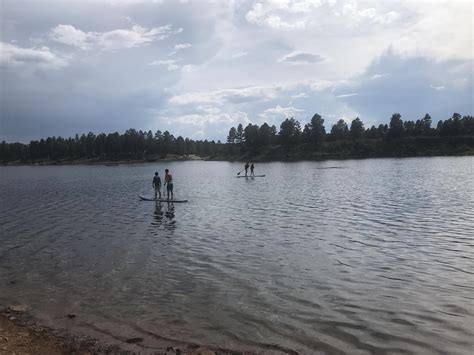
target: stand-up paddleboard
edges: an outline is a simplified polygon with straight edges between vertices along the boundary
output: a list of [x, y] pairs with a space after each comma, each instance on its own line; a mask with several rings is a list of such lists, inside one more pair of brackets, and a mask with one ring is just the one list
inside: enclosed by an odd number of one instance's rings
[[256, 175], [252, 176], [248, 175], [248, 176], [243, 175], [243, 176], [241, 175], [236, 176], [239, 178], [246, 178], [261, 177], [265, 177], [265, 175]]
[[154, 197], [147, 197], [139, 195], [138, 196], [139, 198], [144, 201], [151, 201], [162, 202], [166, 202], [181, 203], [188, 202], [188, 200], [170, 199], [171, 200], [165, 199], [156, 199], [156, 201]]

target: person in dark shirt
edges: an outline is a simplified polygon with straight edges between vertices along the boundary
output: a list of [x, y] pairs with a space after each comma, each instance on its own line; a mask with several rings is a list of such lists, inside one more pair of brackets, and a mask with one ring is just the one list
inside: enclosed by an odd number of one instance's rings
[[161, 199], [161, 179], [159, 176], [158, 172], [155, 172], [155, 176], [154, 176], [152, 185], [154, 189], [155, 193], [155, 200], [157, 199], [157, 195], [159, 195], [159, 199]]
[[250, 167], [250, 176], [255, 176], [254, 171], [254, 164], [252, 163]]
[[245, 176], [247, 177], [249, 165], [249, 163], [248, 161], [245, 165]]

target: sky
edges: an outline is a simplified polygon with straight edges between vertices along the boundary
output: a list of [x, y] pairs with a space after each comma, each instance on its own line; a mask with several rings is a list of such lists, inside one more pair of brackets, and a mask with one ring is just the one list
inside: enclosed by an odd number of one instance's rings
[[0, 140], [23, 142], [49, 136], [69, 137], [77, 133], [123, 132], [128, 128], [169, 131], [176, 136], [224, 141], [231, 126], [268, 123], [279, 127], [284, 118], [293, 117], [305, 125], [316, 112], [324, 118], [327, 131], [340, 118], [349, 122], [359, 116], [367, 127], [389, 122], [391, 115], [397, 111], [406, 120], [416, 120], [429, 113], [435, 122], [449, 118], [455, 111], [464, 115], [473, 115], [474, 35], [474, 6], [471, 0], [359, 0], [198, 0], [0, 0]]

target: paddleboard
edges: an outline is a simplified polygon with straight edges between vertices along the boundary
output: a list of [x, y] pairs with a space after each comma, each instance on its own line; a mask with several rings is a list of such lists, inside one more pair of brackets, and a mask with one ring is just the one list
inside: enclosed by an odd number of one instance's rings
[[144, 201], [151, 201], [162, 202], [166, 202], [181, 203], [188, 202], [188, 200], [184, 200], [172, 199], [171, 200], [165, 199], [156, 199], [156, 201], [154, 197], [147, 197], [139, 195], [138, 196], [139, 198]]
[[236, 177], [241, 178], [243, 178], [248, 177], [246, 178], [261, 177], [265, 177], [265, 175], [256, 175], [252, 176], [248, 175], [249, 176], [242, 175], [244, 176], [240, 175]]

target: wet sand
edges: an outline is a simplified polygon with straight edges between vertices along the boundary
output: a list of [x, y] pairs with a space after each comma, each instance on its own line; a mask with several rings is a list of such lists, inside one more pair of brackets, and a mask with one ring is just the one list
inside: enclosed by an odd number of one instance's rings
[[[25, 307], [20, 305], [8, 307], [0, 313], [0, 354], [46, 354], [50, 355], [63, 354], [149, 354], [172, 355], [184, 354], [193, 355], [230, 354], [240, 354], [240, 352], [236, 352], [217, 349], [212, 350], [196, 345], [177, 346], [176, 344], [169, 344], [165, 345], [160, 349], [148, 349], [140, 345], [141, 338], [122, 339], [123, 344], [108, 344], [102, 341], [88, 337], [74, 334], [62, 329], [54, 329], [36, 324], [35, 320], [29, 315]], [[75, 315], [68, 315], [70, 317], [74, 319]]]

